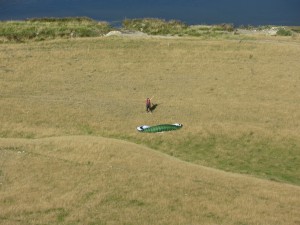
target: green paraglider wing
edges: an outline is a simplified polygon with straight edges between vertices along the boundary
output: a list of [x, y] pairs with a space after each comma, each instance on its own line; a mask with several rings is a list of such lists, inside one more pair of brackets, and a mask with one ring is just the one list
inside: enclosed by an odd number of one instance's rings
[[137, 127], [137, 130], [141, 132], [153, 133], [157, 132], [161, 132], [175, 130], [179, 129], [184, 125], [177, 123], [175, 124], [162, 124], [154, 126], [149, 126], [145, 125]]

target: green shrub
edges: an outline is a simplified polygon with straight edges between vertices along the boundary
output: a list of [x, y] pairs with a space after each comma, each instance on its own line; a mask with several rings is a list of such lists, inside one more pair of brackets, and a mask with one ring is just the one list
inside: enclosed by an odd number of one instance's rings
[[292, 31], [284, 28], [281, 28], [275, 33], [279, 36], [291, 36], [292, 35]]

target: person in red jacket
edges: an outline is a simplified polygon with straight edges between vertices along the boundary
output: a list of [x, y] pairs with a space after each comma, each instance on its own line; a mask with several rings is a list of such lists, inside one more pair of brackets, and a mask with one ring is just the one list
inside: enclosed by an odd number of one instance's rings
[[152, 105], [151, 101], [153, 97], [151, 98], [147, 98], [146, 101], [146, 111], [147, 113], [152, 111], [151, 110]]

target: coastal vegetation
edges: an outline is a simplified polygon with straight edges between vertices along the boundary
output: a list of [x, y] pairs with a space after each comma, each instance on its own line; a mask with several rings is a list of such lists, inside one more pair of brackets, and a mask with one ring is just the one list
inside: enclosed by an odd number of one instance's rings
[[113, 30], [137, 32], [142, 32], [149, 35], [182, 36], [208, 37], [208, 38], [233, 36], [239, 34], [238, 30], [240, 29], [248, 31], [265, 31], [266, 35], [270, 30], [272, 35], [285, 36], [291, 36], [298, 33], [300, 27], [283, 27], [261, 26], [257, 27], [249, 26], [244, 26], [236, 27], [232, 24], [202, 25], [188, 25], [180, 21], [174, 20], [167, 21], [162, 19], [152, 18], [130, 19], [125, 19], [122, 23], [122, 28], [114, 28], [107, 22], [99, 22], [86, 17], [68, 17], [66, 18], [34, 18], [23, 21], [4, 21], [0, 22], [0, 42], [9, 42], [40, 41], [58, 38], [93, 37], [102, 36]]
[[40, 41], [58, 38], [88, 37], [100, 36], [105, 34], [111, 30], [111, 26], [105, 22], [98, 22], [86, 17], [82, 17], [76, 18], [36, 18], [30, 19], [23, 21], [8, 21], [0, 22], [0, 39], [5, 39], [8, 41], [22, 42], [30, 40]]

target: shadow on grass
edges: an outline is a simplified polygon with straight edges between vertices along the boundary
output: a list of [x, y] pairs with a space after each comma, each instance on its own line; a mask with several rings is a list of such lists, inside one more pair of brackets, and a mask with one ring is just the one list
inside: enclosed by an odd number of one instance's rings
[[150, 108], [151, 113], [152, 112], [155, 111], [156, 107], [157, 109], [158, 104], [153, 104]]

